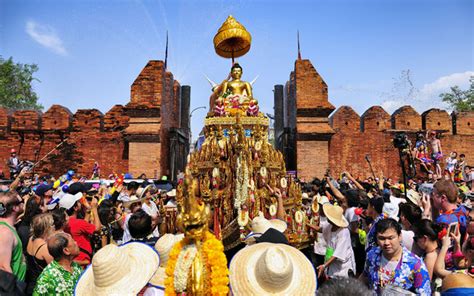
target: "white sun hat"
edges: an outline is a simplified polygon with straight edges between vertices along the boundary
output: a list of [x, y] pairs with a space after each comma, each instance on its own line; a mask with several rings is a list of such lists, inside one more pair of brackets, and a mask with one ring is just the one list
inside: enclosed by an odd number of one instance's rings
[[143, 287], [144, 288], [158, 269], [160, 260], [157, 252], [151, 247], [143, 243], [135, 242], [131, 242], [120, 246], [110, 244], [100, 249], [93, 257], [92, 262], [80, 277], [75, 289], [75, 295], [137, 295]]
[[285, 244], [263, 243], [258, 243], [244, 248], [237, 253], [233, 258], [230, 264], [229, 273], [230, 286], [232, 295], [315, 295], [316, 289], [316, 275], [313, 267], [311, 263], [302, 252], [295, 248]]
[[155, 245], [155, 249], [158, 253], [160, 258], [160, 265], [157, 271], [153, 277], [150, 281], [151, 284], [157, 286], [164, 287], [164, 282], [166, 275], [165, 271], [166, 265], [168, 261], [171, 250], [175, 244], [179, 242], [184, 238], [184, 234], [165, 234], [157, 241]]

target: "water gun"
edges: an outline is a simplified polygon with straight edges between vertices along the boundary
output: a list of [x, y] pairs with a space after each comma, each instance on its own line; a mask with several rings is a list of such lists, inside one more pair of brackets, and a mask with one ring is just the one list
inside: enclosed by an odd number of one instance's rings
[[67, 177], [65, 178], [69, 181], [71, 181], [73, 176], [75, 175], [75, 172], [72, 170], [68, 170], [68, 171], [65, 176]]
[[121, 175], [117, 177], [116, 175], [115, 181], [112, 187], [109, 192], [110, 195], [112, 195], [120, 185], [122, 185], [124, 181], [124, 176], [122, 173]]
[[361, 244], [362, 245], [366, 245], [367, 239], [367, 234], [364, 230], [359, 228], [358, 231], [359, 240]]

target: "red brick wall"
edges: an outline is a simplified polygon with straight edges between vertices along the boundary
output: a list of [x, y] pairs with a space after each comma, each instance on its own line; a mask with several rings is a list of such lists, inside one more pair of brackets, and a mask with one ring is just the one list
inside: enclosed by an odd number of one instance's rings
[[53, 105], [48, 111], [43, 114], [31, 110], [19, 111], [10, 114], [4, 109], [0, 109], [0, 167], [5, 172], [9, 171], [6, 162], [12, 148], [17, 150], [20, 159], [33, 161], [40, 159], [67, 137], [67, 143], [72, 144], [72, 159], [81, 159], [82, 161], [73, 163], [69, 160], [64, 158], [62, 153], [65, 149], [60, 149], [51, 154], [50, 158], [40, 164], [36, 170], [39, 172], [50, 173], [56, 176], [61, 175], [71, 168], [84, 175], [90, 176], [94, 162], [98, 161], [101, 166], [102, 174], [106, 175], [112, 172], [126, 172], [128, 168], [128, 155], [122, 135], [122, 131], [128, 124], [128, 118], [122, 113], [123, 107], [119, 105], [114, 106], [104, 117], [100, 111], [94, 109], [78, 110], [74, 115], [65, 107], [58, 105]]

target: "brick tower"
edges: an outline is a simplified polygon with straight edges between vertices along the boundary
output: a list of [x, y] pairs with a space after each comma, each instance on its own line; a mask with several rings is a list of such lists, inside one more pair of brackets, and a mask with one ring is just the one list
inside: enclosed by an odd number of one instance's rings
[[[275, 121], [276, 125], [275, 134], [280, 136], [281, 142], [277, 141], [277, 145], [290, 160], [287, 164], [287, 170], [296, 170], [298, 177], [308, 180], [314, 177], [322, 177], [329, 166], [329, 141], [335, 132], [329, 125], [328, 117], [335, 108], [328, 100], [328, 90], [327, 85], [308, 59], [297, 59], [295, 63], [295, 68], [290, 75], [290, 79], [286, 84], [284, 95], [279, 94], [279, 86], [275, 86]], [[292, 163], [291, 159], [296, 159], [296, 166]], [[281, 126], [283, 130], [277, 130], [277, 126]], [[283, 100], [283, 105], [279, 101]]]
[[129, 172], [136, 176], [145, 173], [148, 177], [157, 178], [163, 175], [174, 177], [179, 170], [184, 168], [186, 156], [188, 152], [188, 136], [189, 128], [188, 118], [190, 99], [190, 91], [188, 86], [182, 86], [185, 90], [182, 95], [181, 87], [178, 81], [174, 80], [172, 73], [166, 71], [163, 61], [152, 60], [148, 62], [133, 83], [131, 89], [131, 100], [126, 106], [126, 113], [129, 117], [129, 124], [125, 131], [126, 139], [129, 149], [128, 154]]

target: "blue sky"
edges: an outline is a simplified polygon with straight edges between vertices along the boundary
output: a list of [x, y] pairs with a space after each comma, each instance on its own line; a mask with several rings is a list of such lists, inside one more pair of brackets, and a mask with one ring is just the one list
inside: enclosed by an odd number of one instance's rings
[[[470, 75], [474, 75], [474, 40], [473, 1], [362, 0], [304, 1], [105, 1], [95, 0], [65, 1], [26, 1], [0, 0], [0, 54], [5, 58], [12, 56], [16, 62], [38, 64], [37, 78], [41, 81], [34, 86], [46, 111], [52, 104], [62, 104], [74, 112], [78, 109], [96, 108], [105, 113], [115, 104], [126, 104], [130, 97], [130, 86], [149, 59], [164, 59], [166, 29], [169, 31], [169, 69], [182, 84], [192, 85], [192, 107], [207, 105], [211, 88], [202, 74], [208, 75], [212, 80], [220, 81], [226, 77], [231, 61], [218, 57], [214, 52], [212, 38], [230, 13], [247, 28], [253, 38], [250, 52], [238, 60], [244, 69], [244, 79], [250, 81], [260, 75], [254, 86], [254, 96], [259, 100], [262, 110], [271, 113], [273, 106], [273, 85], [287, 82], [297, 56], [296, 31], [300, 32], [302, 57], [310, 59], [328, 85], [330, 100], [335, 106], [350, 105], [361, 115], [369, 106], [380, 104], [390, 113], [403, 104], [412, 104], [420, 112], [432, 107], [444, 107], [437, 96], [454, 84], [467, 89]], [[201, 129], [205, 110], [194, 112], [192, 123], [194, 134]], [[408, 69], [413, 87], [405, 80]]]

